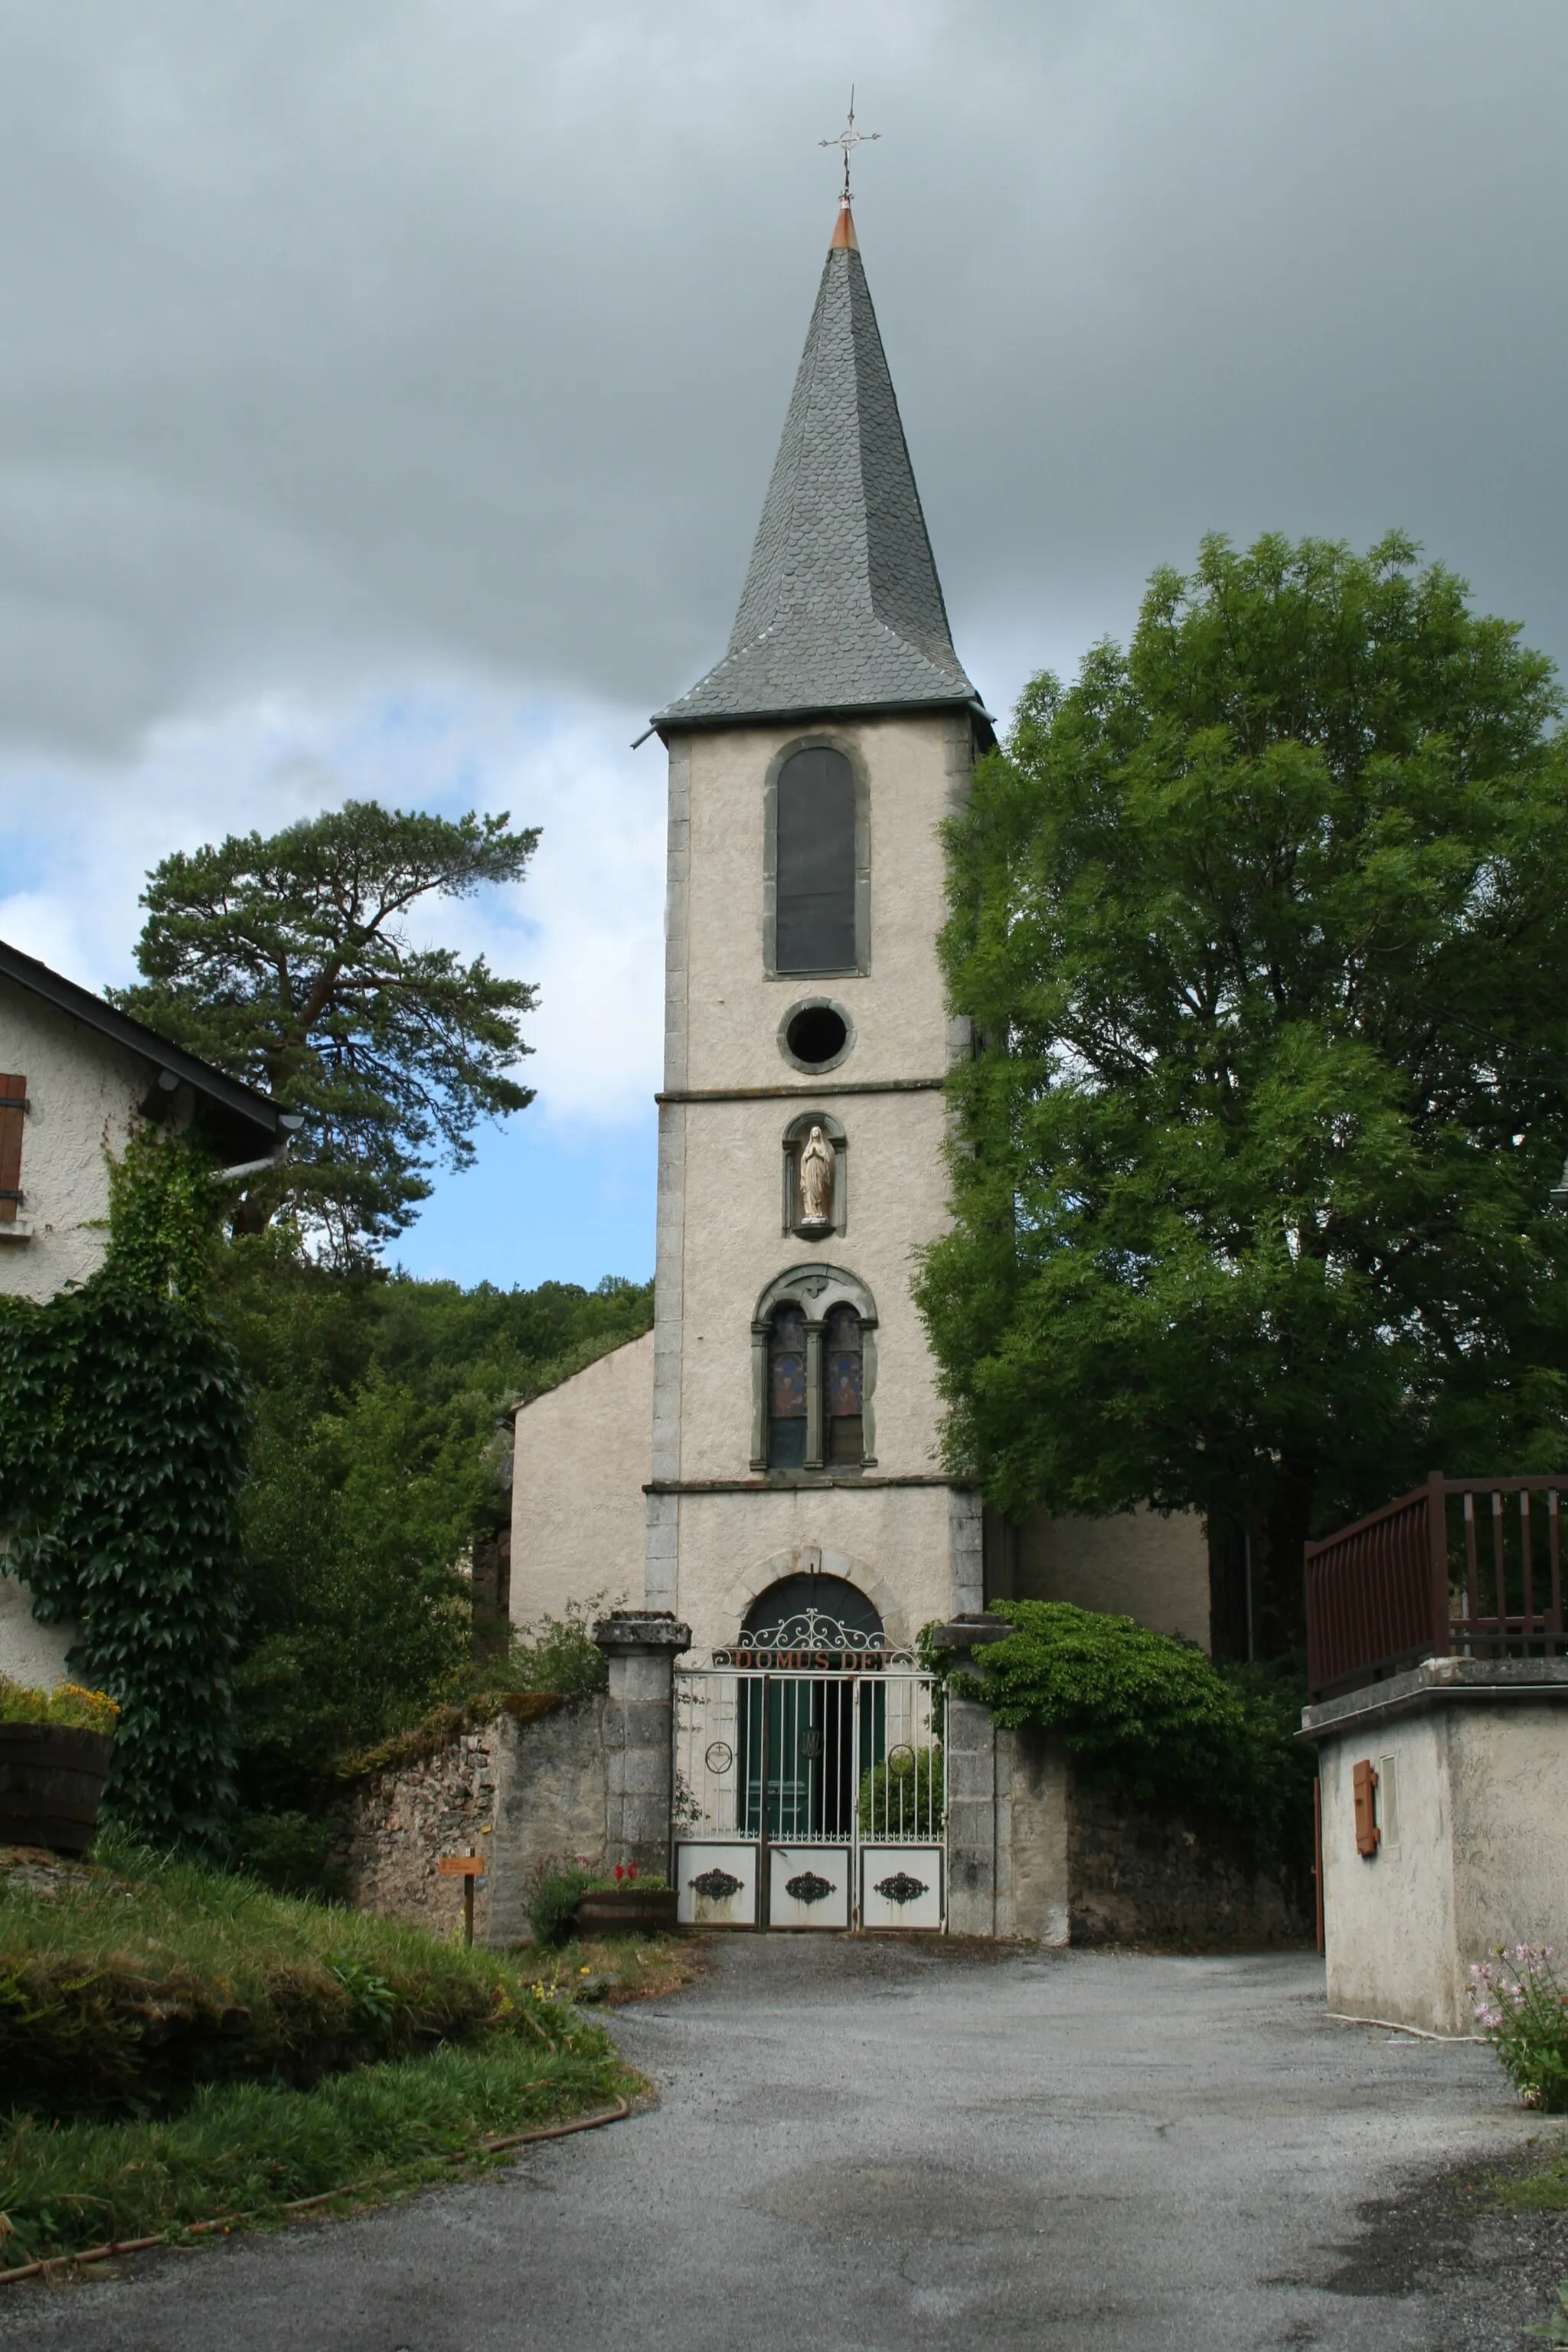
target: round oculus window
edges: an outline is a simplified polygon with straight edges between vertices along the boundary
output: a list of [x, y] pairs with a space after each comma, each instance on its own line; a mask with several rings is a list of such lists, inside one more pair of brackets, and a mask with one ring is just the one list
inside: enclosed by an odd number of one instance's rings
[[818, 1002], [801, 1006], [787, 1018], [784, 1030], [784, 1043], [795, 1062], [809, 1067], [824, 1068], [842, 1057], [849, 1043], [849, 1029], [844, 1015], [833, 1005]]

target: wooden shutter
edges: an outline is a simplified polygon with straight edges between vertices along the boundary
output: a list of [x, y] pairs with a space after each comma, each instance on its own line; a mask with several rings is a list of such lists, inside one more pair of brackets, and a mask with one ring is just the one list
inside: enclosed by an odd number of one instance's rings
[[0, 1222], [15, 1223], [21, 1199], [21, 1164], [24, 1119], [26, 1108], [26, 1082], [24, 1076], [0, 1074]]
[[1357, 1853], [1364, 1858], [1374, 1858], [1381, 1840], [1376, 1819], [1376, 1792], [1379, 1776], [1369, 1759], [1355, 1762], [1352, 1770], [1352, 1783]]

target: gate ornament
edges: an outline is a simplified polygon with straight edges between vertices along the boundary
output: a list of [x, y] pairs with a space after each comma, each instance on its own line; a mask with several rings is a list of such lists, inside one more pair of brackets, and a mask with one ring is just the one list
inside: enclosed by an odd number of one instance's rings
[[890, 1902], [900, 1906], [920, 1897], [928, 1891], [926, 1884], [900, 1871], [876, 1884], [875, 1892]]
[[729, 1771], [733, 1764], [733, 1751], [728, 1741], [715, 1740], [710, 1744], [705, 1752], [704, 1760], [707, 1769], [716, 1776], [721, 1776]]
[[808, 1871], [797, 1875], [785, 1883], [785, 1893], [794, 1899], [808, 1906], [829, 1897], [835, 1891], [832, 1884], [815, 1873]]
[[828, 1671], [837, 1668], [880, 1670], [889, 1667], [911, 1668], [916, 1662], [913, 1651], [890, 1647], [884, 1633], [850, 1626], [812, 1606], [787, 1615], [773, 1626], [743, 1632], [734, 1643], [712, 1651], [713, 1666], [758, 1667], [778, 1671]]
[[742, 1882], [722, 1868], [712, 1867], [690, 1881], [691, 1891], [704, 1899], [718, 1902], [725, 1901], [742, 1891]]

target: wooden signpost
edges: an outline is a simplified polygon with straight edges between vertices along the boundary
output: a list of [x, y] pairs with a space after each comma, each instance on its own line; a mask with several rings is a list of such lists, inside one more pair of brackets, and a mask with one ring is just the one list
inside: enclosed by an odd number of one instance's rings
[[459, 1877], [463, 1880], [464, 1916], [464, 1941], [471, 1948], [473, 1937], [475, 1881], [486, 1872], [485, 1857], [471, 1854], [438, 1857], [438, 1874], [444, 1877]]

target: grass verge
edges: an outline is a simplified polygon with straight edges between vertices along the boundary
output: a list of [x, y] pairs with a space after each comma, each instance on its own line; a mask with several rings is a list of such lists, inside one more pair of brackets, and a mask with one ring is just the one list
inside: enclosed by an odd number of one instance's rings
[[599, 2000], [613, 2008], [673, 1992], [692, 1981], [703, 1966], [700, 1948], [686, 1938], [656, 1936], [574, 1942], [558, 1949], [525, 1948], [513, 1953], [512, 1962], [530, 1987], [537, 1987], [544, 1999], [554, 2000]]
[[647, 2087], [620, 2063], [601, 2029], [557, 2011], [554, 2050], [500, 2041], [481, 2051], [455, 2050], [341, 2074], [308, 2091], [253, 2083], [208, 2087], [183, 2114], [164, 2121], [49, 2125], [16, 2115], [0, 2130], [0, 2269], [80, 2252], [110, 2241], [179, 2234], [182, 2226], [234, 2213], [263, 2225], [296, 2200], [338, 2191], [348, 2201], [381, 2201], [397, 2190], [453, 2175], [454, 2159], [483, 2163], [486, 2139], [569, 2117]]
[[58, 2117], [175, 2111], [203, 2084], [268, 2078], [303, 2089], [342, 2068], [409, 2057], [512, 2032], [537, 2041], [537, 2021], [517, 1970], [498, 1954], [468, 1949], [376, 1917], [272, 1894], [250, 1880], [135, 1853], [110, 1853], [105, 1866], [58, 1864], [23, 1849], [0, 1849], [0, 2102]]

